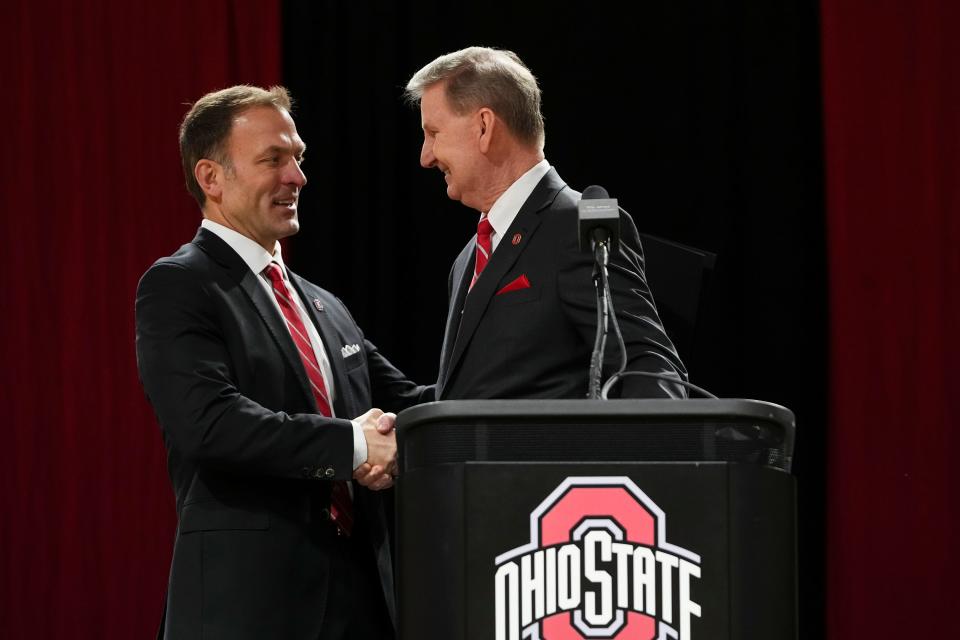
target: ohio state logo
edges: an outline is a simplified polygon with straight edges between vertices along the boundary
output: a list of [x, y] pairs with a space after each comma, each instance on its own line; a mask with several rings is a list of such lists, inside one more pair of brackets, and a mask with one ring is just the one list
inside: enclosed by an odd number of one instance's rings
[[530, 542], [496, 557], [496, 640], [604, 640], [691, 640], [691, 618], [701, 616], [701, 606], [691, 599], [691, 581], [701, 577], [699, 555], [666, 542], [666, 518], [662, 510], [627, 477], [568, 477], [530, 515]]

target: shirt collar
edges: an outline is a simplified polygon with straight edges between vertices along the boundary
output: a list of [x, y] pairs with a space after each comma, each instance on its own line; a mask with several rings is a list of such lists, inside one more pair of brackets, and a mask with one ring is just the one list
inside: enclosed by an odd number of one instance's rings
[[252, 272], [259, 275], [271, 262], [277, 262], [281, 268], [285, 278], [287, 278], [286, 270], [282, 259], [280, 242], [276, 242], [274, 254], [270, 254], [260, 245], [251, 239], [236, 231], [204, 217], [200, 226], [215, 234], [230, 246], [245, 262]]
[[520, 209], [529, 197], [537, 185], [550, 170], [550, 166], [547, 160], [543, 159], [518, 178], [495, 202], [487, 214], [490, 223], [499, 238], [506, 233]]

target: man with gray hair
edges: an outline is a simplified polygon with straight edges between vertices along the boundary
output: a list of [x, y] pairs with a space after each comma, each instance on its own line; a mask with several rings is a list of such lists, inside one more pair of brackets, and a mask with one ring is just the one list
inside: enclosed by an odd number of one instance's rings
[[[406, 86], [406, 98], [420, 107], [424, 140], [420, 156], [421, 166], [442, 171], [448, 196], [481, 213], [477, 232], [454, 262], [448, 281], [449, 308], [436, 391], [436, 399], [539, 398], [584, 398], [588, 388], [587, 371], [596, 331], [593, 255], [578, 249], [578, 193], [568, 187], [544, 157], [545, 136], [538, 82], [514, 52], [482, 47], [471, 47], [439, 57], [418, 71]], [[622, 213], [620, 251], [612, 255], [609, 268], [612, 295], [627, 351], [627, 370], [650, 372], [685, 381], [686, 370], [662, 326], [645, 278], [639, 236], [631, 218]], [[620, 397], [686, 397], [682, 386], [661, 379], [628, 376], [620, 389]], [[604, 375], [610, 375], [620, 354], [609, 348], [604, 361]]]

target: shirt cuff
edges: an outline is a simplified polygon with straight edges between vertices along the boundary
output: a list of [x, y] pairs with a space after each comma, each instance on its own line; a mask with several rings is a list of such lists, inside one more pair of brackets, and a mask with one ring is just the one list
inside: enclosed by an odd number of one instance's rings
[[363, 428], [361, 423], [356, 420], [350, 420], [353, 427], [354, 446], [353, 461], [353, 469], [355, 470], [367, 460], [368, 454], [366, 439], [363, 433]]

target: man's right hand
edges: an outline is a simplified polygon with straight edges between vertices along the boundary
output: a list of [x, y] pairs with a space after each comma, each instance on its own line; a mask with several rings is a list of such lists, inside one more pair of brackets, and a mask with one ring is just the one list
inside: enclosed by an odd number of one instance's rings
[[366, 441], [368, 456], [366, 461], [355, 470], [353, 476], [361, 485], [374, 490], [380, 490], [388, 488], [393, 485], [393, 476], [396, 472], [396, 459], [397, 451], [396, 436], [392, 426], [396, 414], [388, 413], [384, 414], [380, 409], [372, 409], [356, 419], [361, 424]]

